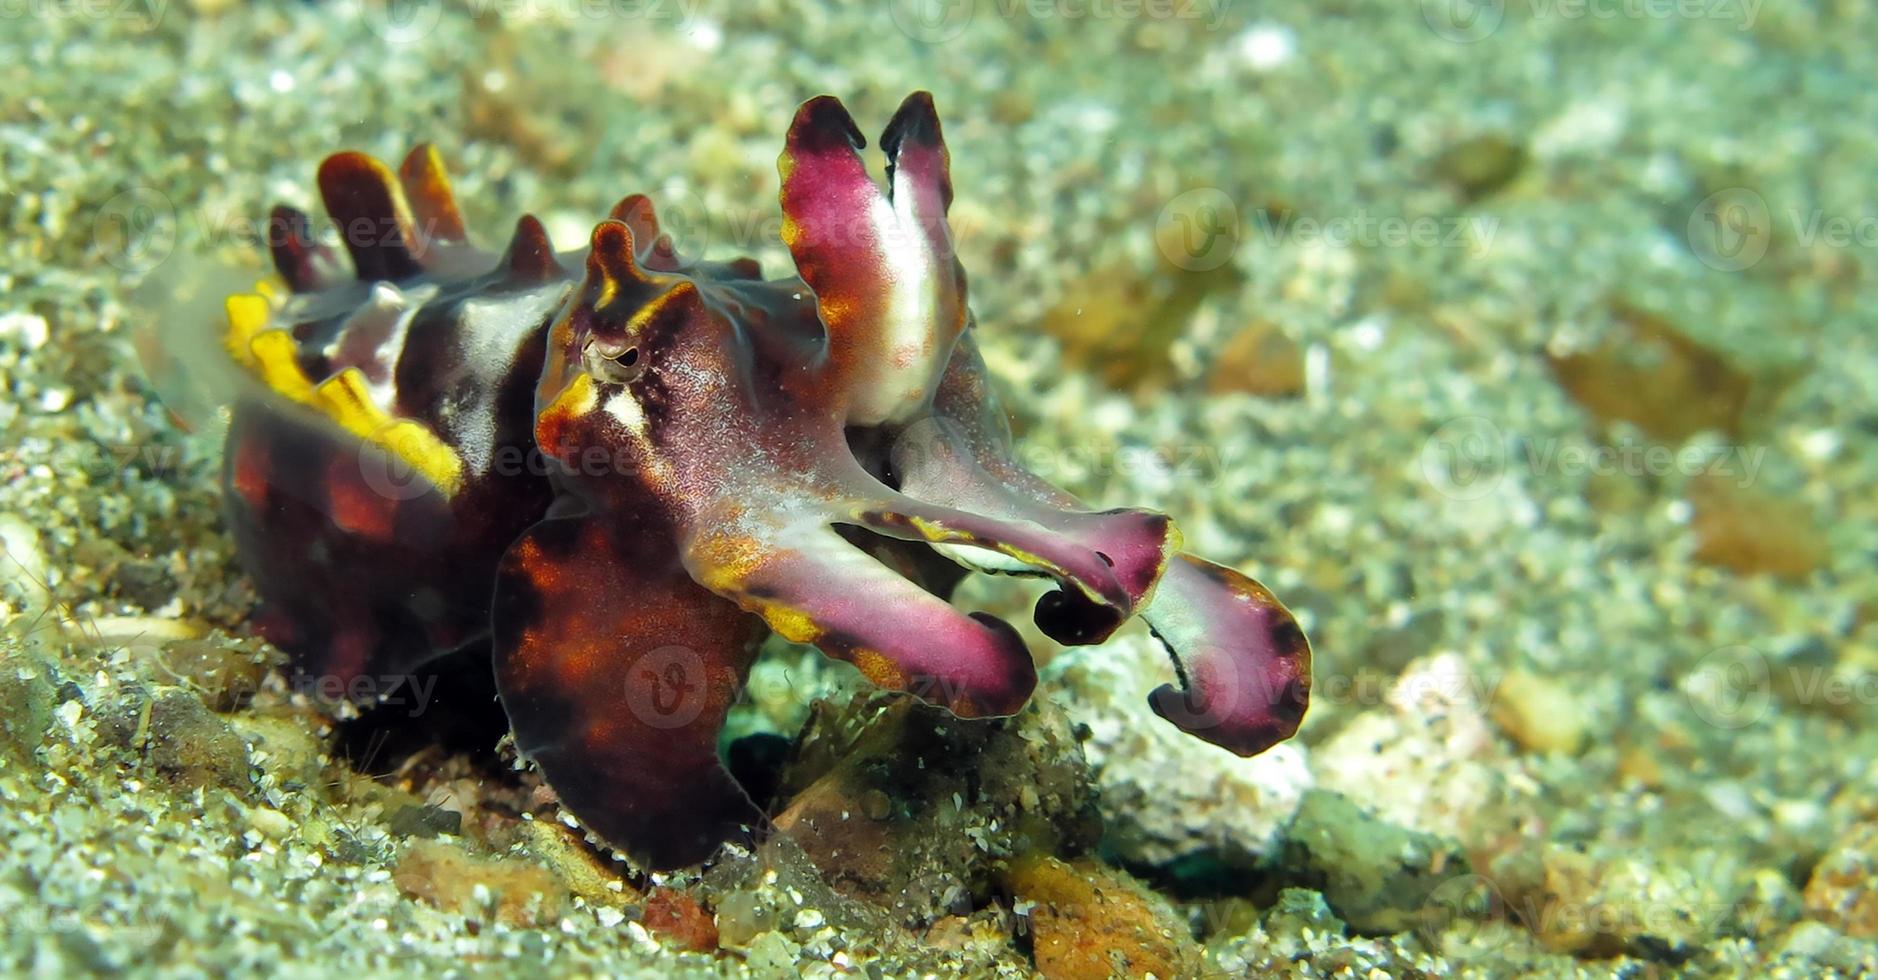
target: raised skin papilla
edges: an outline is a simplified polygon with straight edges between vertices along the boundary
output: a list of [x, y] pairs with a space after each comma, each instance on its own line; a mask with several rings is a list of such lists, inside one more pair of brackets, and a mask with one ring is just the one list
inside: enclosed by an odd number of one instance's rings
[[357, 276], [349, 279], [300, 213], [277, 208], [272, 253], [287, 290], [230, 298], [228, 348], [259, 382], [237, 406], [227, 454], [228, 505], [241, 554], [263, 597], [266, 635], [293, 653], [300, 671], [345, 680], [391, 676], [486, 637], [517, 744], [585, 825], [647, 865], [666, 868], [704, 860], [719, 843], [760, 830], [763, 816], [716, 761], [716, 735], [767, 630], [853, 663], [873, 681], [974, 717], [1016, 712], [1037, 684], [1031, 659], [1009, 623], [956, 611], [945, 599], [961, 568], [1054, 578], [1035, 618], [1062, 643], [1095, 643], [1141, 614], [1174, 655], [1176, 684], [1152, 693], [1154, 710], [1185, 730], [1244, 755], [1294, 733], [1308, 696], [1309, 648], [1283, 605], [1245, 575], [1181, 553], [1172, 522], [1152, 510], [1092, 510], [1018, 466], [981, 358], [946, 215], [952, 196], [947, 152], [930, 97], [918, 92], [900, 107], [880, 140], [890, 162], [884, 189], [865, 168], [859, 128], [832, 97], [805, 102], [789, 129], [780, 163], [784, 236], [800, 276], [766, 281], [750, 259], [711, 263], [678, 254], [646, 197], [628, 196], [596, 227], [584, 253], [556, 254], [538, 222], [524, 216], [501, 255], [473, 248], [435, 152], [420, 146], [396, 172], [356, 153], [327, 160], [318, 183]]

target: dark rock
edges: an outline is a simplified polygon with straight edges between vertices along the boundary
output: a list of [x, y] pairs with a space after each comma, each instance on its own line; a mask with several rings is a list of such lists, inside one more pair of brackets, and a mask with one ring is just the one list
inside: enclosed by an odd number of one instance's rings
[[146, 761], [175, 785], [193, 788], [217, 786], [244, 794], [253, 789], [247, 745], [243, 739], [204, 705], [201, 699], [185, 689], [170, 688], [161, 690], [148, 704], [147, 740], [144, 747]]
[[1414, 928], [1437, 888], [1470, 872], [1459, 842], [1393, 825], [1364, 811], [1342, 795], [1314, 789], [1306, 794], [1286, 832], [1281, 861], [1285, 874], [1321, 892], [1332, 908], [1357, 931], [1370, 934], [1390, 934]]
[[247, 742], [190, 691], [180, 687], [147, 688], [132, 683], [97, 707], [97, 731], [104, 741], [132, 754], [174, 787], [190, 789], [218, 786], [245, 795], [254, 790]]
[[435, 806], [418, 806], [406, 805], [396, 810], [389, 819], [388, 830], [394, 835], [406, 838], [433, 838], [443, 835], [461, 836], [462, 813]]
[[843, 705], [818, 704], [782, 783], [786, 808], [774, 819], [778, 831], [796, 841], [835, 888], [844, 894], [889, 909], [907, 926], [925, 927], [944, 915], [967, 913], [992, 884], [994, 860], [1019, 854], [1073, 852], [1093, 846], [1100, 832], [1087, 770], [1080, 745], [1062, 714], [1040, 702], [1011, 719], [968, 721], [903, 696], [869, 693]]
[[1287, 888], [1282, 890], [1273, 906], [1266, 911], [1261, 921], [1267, 933], [1274, 935], [1300, 934], [1306, 928], [1319, 935], [1343, 935], [1346, 928], [1345, 923], [1335, 915], [1320, 893], [1306, 889]]
[[1502, 134], [1490, 133], [1466, 139], [1447, 148], [1434, 163], [1435, 172], [1444, 181], [1452, 185], [1465, 203], [1473, 203], [1502, 189], [1513, 181], [1527, 166], [1529, 155], [1525, 147]]
[[0, 758], [12, 765], [36, 769], [37, 754], [51, 729], [58, 698], [59, 680], [54, 667], [36, 657], [18, 652], [0, 656]]
[[261, 686], [271, 666], [265, 653], [225, 641], [203, 640], [181, 640], [164, 644], [159, 653], [160, 661], [171, 678], [195, 691], [210, 708], [217, 711], [230, 711], [246, 703]]
[[160, 609], [175, 595], [176, 579], [161, 563], [144, 559], [129, 559], [116, 566], [111, 575], [112, 587], [117, 594], [147, 610]]

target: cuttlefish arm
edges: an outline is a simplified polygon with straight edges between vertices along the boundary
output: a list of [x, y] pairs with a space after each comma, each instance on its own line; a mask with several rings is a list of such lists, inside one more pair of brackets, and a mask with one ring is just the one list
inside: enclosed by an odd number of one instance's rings
[[854, 664], [874, 685], [909, 692], [967, 717], [1015, 714], [1036, 686], [1036, 670], [1020, 638], [1009, 625], [987, 614], [967, 614], [903, 577], [838, 534], [833, 526], [817, 515], [814, 519], [712, 528], [699, 532], [687, 543], [686, 565], [696, 581], [759, 617], [788, 640], [815, 645], [827, 655]]
[[815, 645], [830, 656], [853, 663], [878, 686], [914, 693], [968, 717], [1011, 714], [1023, 705], [1036, 681], [1034, 665], [1018, 635], [1009, 625], [985, 613], [965, 614], [862, 546], [843, 529], [860, 529], [879, 538], [944, 546], [956, 553], [1050, 577], [1085, 603], [1124, 617], [1135, 611], [1134, 599], [1103, 555], [1026, 520], [1004, 520], [911, 498], [879, 483], [850, 460], [830, 456], [809, 475], [757, 486], [748, 472], [733, 472], [715, 494], [721, 505], [688, 518], [682, 553], [694, 580], [761, 618], [787, 639]]
[[[908, 427], [893, 452], [893, 469], [903, 492], [914, 497], [948, 500], [988, 519], [1021, 520], [1117, 558], [1117, 571], [1148, 582], [1136, 608], [1170, 654], [1180, 688], [1164, 685], [1149, 695], [1155, 712], [1184, 731], [1242, 755], [1254, 755], [1294, 734], [1308, 704], [1311, 651], [1293, 616], [1261, 584], [1236, 571], [1176, 550], [1141, 532], [1141, 511], [1089, 511], [1070, 495], [1035, 476], [1016, 462], [1006, 422], [969, 335], [956, 351], [935, 399], [931, 418]], [[1097, 643], [1121, 624], [1116, 610], [1069, 589], [1045, 594], [1034, 613], [1039, 627], [1061, 643]]]
[[792, 123], [778, 165], [781, 181], [782, 236], [801, 277], [814, 294], [832, 368], [828, 389], [849, 425], [876, 425], [916, 416], [929, 401], [966, 321], [965, 277], [953, 249], [946, 213], [952, 198], [948, 156], [930, 94], [921, 92], [908, 96], [885, 129], [880, 143], [889, 160], [886, 190], [876, 184], [859, 153], [866, 141], [840, 101], [826, 95], [803, 103]]
[[1150, 705], [1157, 714], [1183, 731], [1244, 756], [1255, 755], [1294, 735], [1308, 707], [1312, 654], [1304, 634], [1292, 615], [1263, 585], [1232, 569], [1183, 553], [1173, 560], [1142, 617], [1172, 655], [1182, 687], [1163, 684], [1148, 695]]

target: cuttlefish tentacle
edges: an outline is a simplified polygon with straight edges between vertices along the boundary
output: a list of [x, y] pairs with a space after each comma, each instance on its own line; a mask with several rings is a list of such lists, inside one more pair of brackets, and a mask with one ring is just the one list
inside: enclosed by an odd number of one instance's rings
[[1022, 705], [1036, 681], [1034, 666], [1020, 638], [1006, 623], [984, 614], [967, 615], [868, 552], [838, 530], [853, 526], [887, 538], [951, 546], [953, 556], [974, 552], [1004, 559], [1001, 568], [1054, 576], [1065, 590], [1120, 619], [1136, 612], [1134, 601], [1101, 555], [1027, 521], [1008, 521], [918, 501], [875, 483], [872, 496], [861, 497], [860, 476], [842, 486], [856, 493], [820, 499], [807, 486], [780, 494], [775, 501], [746, 491], [734, 513], [699, 515], [684, 549], [686, 565], [696, 581], [760, 617], [787, 639], [816, 645], [830, 655], [854, 663], [879, 686], [910, 691], [965, 716], [1009, 714]]
[[[850, 458], [822, 467], [820, 485], [835, 488], [826, 507], [830, 521], [857, 526], [885, 537], [934, 545], [943, 555], [968, 567], [997, 572], [1045, 575], [1123, 617], [1133, 614], [1143, 593], [1132, 589], [1119, 572], [1133, 573], [1133, 569], [1119, 568], [1113, 557], [1094, 545], [1059, 533], [1057, 529], [1018, 513], [1004, 514], [979, 508], [970, 494], [912, 494], [891, 488], [868, 474]], [[1158, 544], [1169, 525], [1156, 514], [1142, 530]]]
[[1100, 643], [1148, 599], [1180, 542], [1179, 532], [1164, 514], [1143, 509], [1090, 510], [1073, 496], [1034, 475], [1014, 460], [1008, 426], [989, 389], [983, 364], [973, 345], [960, 345], [943, 378], [931, 413], [900, 430], [890, 450], [891, 470], [903, 493], [920, 499], [943, 500], [985, 518], [1023, 523], [1039, 528], [1067, 545], [1089, 549], [1110, 564], [1115, 578], [1131, 601], [1123, 604], [1062, 601], [1066, 593], [1050, 593], [1043, 598], [1037, 621], [1047, 634], [1066, 644]]
[[789, 481], [758, 488], [746, 485], [711, 496], [727, 503], [683, 517], [685, 564], [696, 581], [760, 617], [787, 639], [816, 645], [835, 658], [851, 661], [879, 686], [910, 691], [967, 716], [1008, 714], [1020, 707], [1035, 683], [1035, 668], [1022, 641], [1009, 625], [985, 614], [966, 615], [922, 585], [926, 577], [885, 563], [842, 529], [857, 528], [886, 539], [948, 545], [957, 551], [997, 556], [1015, 568], [1050, 576], [1091, 605], [1124, 617], [1134, 612], [1133, 602], [1101, 555], [1028, 522], [1000, 520], [907, 497], [878, 482], [851, 462], [824, 464]]

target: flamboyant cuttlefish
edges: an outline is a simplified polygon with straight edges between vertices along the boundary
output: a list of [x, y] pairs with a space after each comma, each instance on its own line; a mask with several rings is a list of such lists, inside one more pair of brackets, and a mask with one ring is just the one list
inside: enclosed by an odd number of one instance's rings
[[259, 383], [235, 405], [226, 448], [225, 494], [241, 557], [264, 601], [260, 628], [307, 673], [339, 681], [396, 675], [469, 644], [490, 641], [499, 692], [518, 747], [589, 830], [652, 868], [691, 864], [764, 826], [764, 816], [718, 761], [717, 735], [767, 630], [849, 662], [876, 685], [911, 692], [963, 716], [1010, 715], [1027, 701], [1037, 673], [1015, 629], [991, 615], [960, 613], [946, 600], [965, 568], [1053, 577], [1034, 614], [1041, 631], [1064, 644], [1096, 644], [1137, 613], [1171, 651], [1177, 681], [1148, 695], [1153, 710], [1187, 732], [1246, 756], [1291, 736], [1306, 710], [1310, 649], [1295, 621], [1265, 588], [1236, 571], [1182, 553], [1168, 517], [1135, 508], [1094, 511], [1020, 467], [981, 358], [946, 215], [952, 198], [948, 155], [930, 96], [909, 96], [882, 133], [886, 190], [868, 174], [860, 131], [837, 99], [819, 96], [797, 110], [779, 162], [783, 237], [799, 276], [765, 281], [755, 261], [708, 262], [677, 254], [645, 196], [625, 197], [593, 231], [585, 253], [557, 254], [537, 219], [524, 215], [500, 257], [472, 247], [435, 151], [420, 145], [396, 172], [360, 153], [335, 154], [318, 169], [319, 191], [354, 267], [349, 275], [300, 211], [274, 209], [269, 247], [283, 285], [228, 298], [227, 350]]

